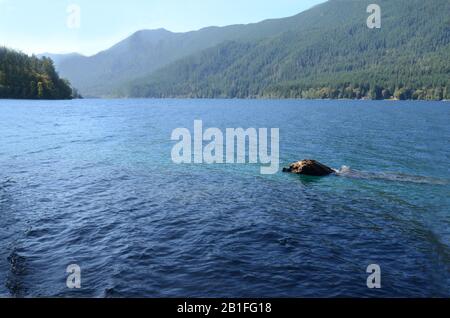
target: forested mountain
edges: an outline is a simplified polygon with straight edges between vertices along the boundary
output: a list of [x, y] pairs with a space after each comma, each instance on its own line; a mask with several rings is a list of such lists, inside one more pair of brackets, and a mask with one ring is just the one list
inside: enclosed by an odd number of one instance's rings
[[29, 57], [28, 55], [5, 48], [0, 47], [0, 98], [23, 99], [69, 99], [73, 97], [73, 93], [68, 81], [61, 79], [56, 72], [52, 60], [48, 58]]
[[70, 79], [71, 83], [85, 96], [92, 96], [101, 97], [115, 95], [118, 88], [128, 81], [146, 76], [156, 70], [180, 59], [227, 41], [253, 41], [281, 34], [286, 31], [312, 27], [316, 22], [314, 16], [297, 15], [289, 18], [267, 20], [259, 23], [243, 25], [235, 25], [224, 27], [210, 27], [195, 31], [183, 33], [173, 33], [164, 29], [139, 31], [109, 49], [90, 57], [76, 56], [65, 58], [58, 66], [58, 72], [64, 77]]
[[[122, 88], [119, 95], [130, 97], [188, 97], [211, 98], [217, 97], [238, 98], [258, 97], [277, 98], [347, 98], [450, 99], [450, 0], [379, 0], [375, 2], [382, 7], [382, 29], [369, 29], [365, 23], [369, 15], [366, 11], [367, 6], [374, 1], [358, 0], [331, 0], [294, 17], [252, 25], [252, 28], [264, 27], [266, 36], [255, 38], [247, 36], [225, 41], [219, 44], [178, 60], [140, 79], [131, 82]], [[275, 25], [280, 26], [273, 32], [266, 31]]]

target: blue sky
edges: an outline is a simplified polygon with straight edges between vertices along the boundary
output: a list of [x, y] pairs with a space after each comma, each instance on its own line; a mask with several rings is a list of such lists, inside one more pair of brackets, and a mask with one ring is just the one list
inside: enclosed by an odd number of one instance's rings
[[[137, 30], [163, 28], [176, 32], [189, 31], [212, 25], [221, 26], [233, 24], [257, 22], [269, 18], [276, 18], [290, 16], [305, 10], [326, 0], [69, 0], [0, 0], [0, 45], [4, 45], [30, 54], [47, 52], [56, 53], [78, 52], [88, 55], [96, 53], [111, 46]], [[67, 22], [69, 15], [67, 9], [70, 4], [76, 4], [80, 9], [80, 27], [69, 28]]]

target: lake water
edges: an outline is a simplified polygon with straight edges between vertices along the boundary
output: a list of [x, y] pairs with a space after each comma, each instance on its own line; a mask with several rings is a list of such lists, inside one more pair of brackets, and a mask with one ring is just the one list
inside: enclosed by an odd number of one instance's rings
[[[443, 102], [201, 100], [120, 100], [16, 101], [2, 100], [0, 107], [0, 297], [47, 296], [80, 297], [174, 297], [215, 296], [219, 297], [400, 296], [450, 297], [450, 104]], [[341, 175], [322, 178], [307, 178], [288, 174], [260, 175], [259, 165], [174, 165], [171, 159], [171, 131], [179, 127], [192, 128], [195, 119], [202, 119], [205, 127], [232, 128], [280, 128], [280, 153], [282, 166], [304, 158], [316, 159], [336, 169], [347, 166]], [[66, 287], [66, 267], [77, 263], [81, 268], [82, 289], [72, 291]], [[382, 289], [367, 289], [367, 268], [371, 263], [381, 266]]]

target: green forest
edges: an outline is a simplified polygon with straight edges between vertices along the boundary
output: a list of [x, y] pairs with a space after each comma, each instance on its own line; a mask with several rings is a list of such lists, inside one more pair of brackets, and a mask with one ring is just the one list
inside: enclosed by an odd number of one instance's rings
[[49, 57], [38, 58], [34, 56], [30, 57], [27, 55], [4, 47], [0, 47], [0, 98], [5, 99], [70, 99], [80, 97], [76, 91], [72, 89], [68, 81], [60, 78], [55, 70], [53, 62]]
[[131, 82], [120, 91], [123, 96], [152, 97], [227, 98], [299, 98], [396, 99], [441, 100], [450, 98], [450, 0], [421, 1], [417, 0], [378, 1], [382, 9], [382, 29], [369, 29], [366, 25], [368, 1], [332, 0], [301, 14], [297, 20], [310, 23], [293, 30], [263, 39], [229, 41], [177, 61], [143, 78]]
[[381, 7], [381, 29], [370, 29], [367, 25], [369, 0], [330, 0], [291, 17], [268, 20], [252, 24], [205, 28], [194, 32], [174, 33], [163, 29], [139, 31], [108, 49], [90, 57], [77, 54], [54, 55], [56, 66], [49, 57], [32, 57], [4, 48], [0, 48], [0, 98], [60, 99], [75, 98], [80, 95], [71, 88], [69, 82], [60, 78], [58, 74], [67, 79], [85, 96], [97, 97], [192, 98], [270, 98], [439, 100], [450, 100], [450, 0], [378, 0], [377, 4]]

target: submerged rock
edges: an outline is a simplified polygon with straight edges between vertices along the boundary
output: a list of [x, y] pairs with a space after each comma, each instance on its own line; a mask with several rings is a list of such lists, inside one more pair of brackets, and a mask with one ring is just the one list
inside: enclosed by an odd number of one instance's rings
[[289, 168], [284, 168], [282, 172], [291, 173], [311, 176], [326, 176], [335, 173], [335, 171], [329, 167], [322, 164], [317, 161], [313, 160], [305, 160], [290, 164]]

